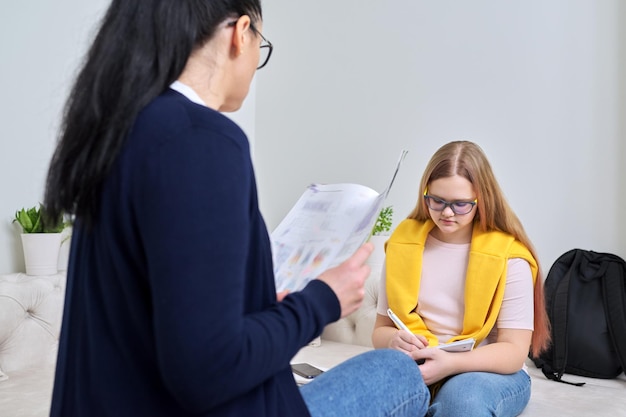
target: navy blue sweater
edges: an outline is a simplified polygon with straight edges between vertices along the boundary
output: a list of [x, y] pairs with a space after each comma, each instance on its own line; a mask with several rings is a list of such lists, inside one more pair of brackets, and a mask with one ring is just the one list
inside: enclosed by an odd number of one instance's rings
[[51, 413], [51, 417], [97, 416], [173, 416], [307, 416], [308, 412], [290, 371], [289, 360], [306, 343], [321, 333], [324, 325], [339, 318], [341, 306], [329, 286], [315, 279], [303, 291], [289, 295], [281, 304], [276, 302], [270, 243], [266, 227], [258, 209], [256, 185], [246, 137], [237, 125], [220, 113], [194, 103], [170, 89], [143, 109], [103, 186], [95, 226], [88, 232], [78, 218], [74, 227], [64, 314]]

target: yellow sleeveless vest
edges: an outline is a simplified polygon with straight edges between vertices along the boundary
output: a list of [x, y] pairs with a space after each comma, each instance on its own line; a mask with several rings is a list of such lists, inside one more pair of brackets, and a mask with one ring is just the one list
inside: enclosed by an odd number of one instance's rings
[[[534, 284], [538, 271], [538, 265], [528, 249], [511, 235], [498, 231], [481, 232], [475, 224], [473, 231], [466, 277], [465, 292], [465, 311], [462, 334], [453, 338], [448, 342], [474, 337], [477, 345], [482, 342], [494, 326], [502, 304], [506, 280], [508, 258], [524, 258], [530, 265]], [[408, 219], [400, 223], [391, 236], [386, 245], [386, 289], [389, 306], [394, 312], [409, 328], [414, 333], [424, 335], [428, 340], [430, 346], [436, 346], [439, 341], [428, 329], [422, 319], [415, 311], [419, 301], [419, 294], [423, 255], [426, 238], [435, 225], [430, 219], [425, 222]]]

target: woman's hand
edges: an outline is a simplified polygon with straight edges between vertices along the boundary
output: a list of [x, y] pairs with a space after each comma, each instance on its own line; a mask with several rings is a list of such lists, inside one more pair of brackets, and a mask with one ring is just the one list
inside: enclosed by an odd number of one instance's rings
[[277, 301], [280, 302], [289, 294], [289, 290], [284, 290], [277, 293]]

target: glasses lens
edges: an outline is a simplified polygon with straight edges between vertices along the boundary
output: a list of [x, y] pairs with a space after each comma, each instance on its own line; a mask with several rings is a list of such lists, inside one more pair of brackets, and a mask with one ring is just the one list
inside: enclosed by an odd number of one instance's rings
[[451, 204], [451, 207], [454, 213], [459, 214], [465, 214], [469, 213], [472, 209], [474, 205], [470, 202], [457, 202]]
[[426, 202], [429, 208], [436, 211], [441, 211], [443, 210], [445, 206], [445, 202], [444, 201], [434, 197], [429, 196], [425, 196]]

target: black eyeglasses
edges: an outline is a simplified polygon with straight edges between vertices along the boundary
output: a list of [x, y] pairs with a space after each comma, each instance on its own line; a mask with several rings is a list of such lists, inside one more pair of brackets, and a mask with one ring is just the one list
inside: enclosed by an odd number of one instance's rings
[[261, 32], [257, 30], [255, 26], [251, 24], [250, 27], [253, 31], [261, 37], [262, 41], [260, 47], [260, 51], [259, 64], [256, 69], [260, 69], [264, 67], [268, 62], [270, 58], [273, 51], [273, 47], [272, 43], [263, 36]]
[[464, 215], [470, 213], [474, 207], [477, 203], [477, 200], [471, 201], [461, 201], [449, 202], [439, 198], [425, 194], [424, 198], [428, 207], [432, 210], [441, 212], [445, 210], [449, 206], [453, 212], [458, 215]]
[[[259, 62], [256, 70], [263, 68], [268, 62], [272, 54], [273, 50], [273, 44], [263, 36], [261, 32], [257, 30], [254, 25], [250, 24], [251, 30], [256, 34], [261, 37], [262, 41], [260, 47], [260, 51]], [[227, 26], [231, 27], [236, 25], [237, 21], [232, 21], [227, 24]]]

